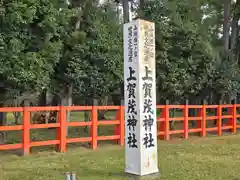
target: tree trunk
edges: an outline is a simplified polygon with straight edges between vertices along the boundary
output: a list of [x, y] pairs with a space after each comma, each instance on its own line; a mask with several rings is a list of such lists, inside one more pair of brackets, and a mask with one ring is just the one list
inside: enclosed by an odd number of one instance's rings
[[[68, 86], [66, 90], [68, 92], [63, 93], [63, 95], [61, 97], [61, 105], [64, 106], [71, 106], [72, 104], [72, 97], [73, 85], [71, 84], [69, 85]], [[68, 111], [66, 113], [66, 122], [69, 122], [70, 121], [70, 117], [71, 113], [72, 112]], [[68, 135], [68, 126], [66, 130], [66, 135]]]
[[[70, 83], [67, 88], [67, 97], [64, 98], [64, 102], [61, 102], [61, 104], [63, 104], [67, 106], [72, 106], [72, 100], [73, 86], [73, 82], [70, 82]], [[77, 31], [80, 29], [81, 22], [82, 16], [77, 13], [76, 18], [76, 20], [74, 30]], [[81, 10], [81, 1], [77, 2], [75, 1], [71, 1], [71, 2], [74, 8], [75, 7], [79, 9], [77, 10]], [[70, 120], [71, 112], [69, 111], [67, 111], [66, 116], [66, 121], [69, 122]], [[68, 135], [68, 126], [66, 130], [66, 135]]]
[[19, 119], [19, 118], [21, 114], [20, 112], [13, 112], [15, 122], [13, 123], [16, 125], [20, 124]]
[[47, 102], [46, 103], [47, 89], [44, 89], [41, 93], [39, 98], [38, 105], [41, 106], [46, 106]]
[[[44, 89], [42, 93], [41, 94], [39, 104], [41, 106], [48, 106], [52, 104], [50, 103], [49, 102], [48, 93], [49, 95], [48, 89]], [[44, 112], [45, 116], [45, 124], [48, 124], [48, 119], [50, 112], [48, 111], [49, 112]]]
[[240, 6], [240, 0], [236, 0], [238, 1], [236, 2], [234, 11], [231, 29], [232, 29], [231, 36], [231, 49], [234, 55], [234, 52], [233, 51], [236, 45], [238, 32], [239, 27], [238, 23], [240, 18], [240, 12], [239, 14], [238, 9]]
[[112, 95], [111, 98], [112, 102], [114, 106], [119, 106], [121, 103], [121, 99], [122, 97], [120, 93], [118, 94], [117, 95], [116, 93]]
[[[90, 117], [90, 112], [88, 111], [84, 111], [84, 122], [89, 122], [91, 120]], [[89, 103], [89, 99], [85, 99], [85, 101], [84, 105], [87, 106], [92, 105]], [[85, 126], [84, 128], [84, 132], [87, 133], [88, 133], [89, 126]]]
[[[72, 106], [72, 98], [73, 86], [71, 83], [68, 87], [67, 94], [67, 106]], [[70, 122], [71, 111], [67, 111], [66, 117], [66, 121], [69, 122]], [[66, 135], [68, 135], [68, 128], [67, 126]]]
[[145, 0], [139, 0], [139, 6], [141, 11], [145, 10], [144, 9], [145, 4]]
[[124, 23], [130, 22], [129, 21], [129, 16], [130, 18], [129, 13], [129, 5], [128, 0], [122, 0], [123, 7], [123, 11]]
[[[30, 105], [30, 101], [28, 100], [24, 100], [22, 101], [23, 107], [29, 107]], [[32, 114], [33, 114], [31, 111], [30, 116], [30, 122], [31, 124]], [[16, 122], [16, 124], [19, 124], [19, 122]], [[23, 118], [22, 116], [22, 120], [23, 122]], [[17, 116], [16, 115], [16, 117], [17, 117]]]
[[237, 35], [238, 25], [239, 17], [235, 16], [234, 15], [232, 22], [232, 26], [231, 41], [231, 49], [232, 51], [235, 47], [237, 40]]
[[201, 23], [202, 18], [201, 15], [200, 11], [201, 7], [200, 2], [199, 0], [195, 0], [194, 3], [194, 7], [193, 11], [195, 11], [193, 15], [195, 15], [195, 18], [200, 25]]
[[224, 50], [228, 51], [229, 49], [229, 36], [230, 20], [230, 14], [231, 4], [231, 0], [225, 0], [224, 7], [224, 15], [223, 30], [223, 40]]
[[[7, 113], [1, 112], [0, 115], [0, 126], [8, 125], [7, 124]], [[4, 144], [4, 143], [6, 139], [6, 132], [1, 132], [0, 130], [0, 144]]]
[[[98, 113], [98, 120], [106, 120], [105, 115], [107, 111], [105, 110], [100, 110]], [[105, 96], [102, 100], [101, 98], [99, 105], [107, 106], [108, 104], [108, 96]]]
[[[197, 115], [197, 109], [189, 109], [189, 115], [188, 113], [189, 117], [196, 117]], [[194, 98], [189, 98], [189, 105], [198, 105], [198, 101], [197, 101], [196, 97], [192, 97]], [[197, 123], [197, 121], [190, 121], [189, 124], [191, 124], [192, 128], [195, 128]]]
[[[0, 144], [3, 144], [5, 140], [5, 132], [1, 132], [0, 130]], [[4, 113], [2, 112], [0, 112], [0, 126], [4, 126]]]

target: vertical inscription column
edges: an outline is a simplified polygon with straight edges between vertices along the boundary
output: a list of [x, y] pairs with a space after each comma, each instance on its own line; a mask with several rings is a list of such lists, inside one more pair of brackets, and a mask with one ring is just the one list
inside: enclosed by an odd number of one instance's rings
[[140, 144], [139, 139], [140, 139], [139, 122], [139, 114], [138, 110], [139, 108], [139, 101], [138, 97], [139, 91], [138, 79], [139, 75], [138, 70], [138, 30], [139, 30], [136, 22], [134, 23], [129, 23], [124, 25], [124, 85], [125, 107], [125, 137], [126, 159], [126, 172], [134, 174], [138, 174], [140, 170], [140, 153], [139, 148]]
[[141, 174], [146, 175], [152, 174], [158, 172], [157, 145], [157, 125], [156, 121], [157, 117], [156, 113], [156, 80], [155, 75], [156, 77], [155, 68], [155, 27], [153, 23], [145, 21], [140, 21], [140, 52], [139, 67], [139, 71], [140, 101], [140, 119], [141, 149], [141, 157], [142, 161], [141, 168]]
[[155, 72], [155, 35], [154, 24], [143, 20], [136, 20], [124, 25], [124, 74], [125, 118], [125, 147], [126, 167], [125, 171], [128, 173], [142, 176], [152, 174], [158, 172], [157, 151], [157, 145], [156, 112], [156, 95]]

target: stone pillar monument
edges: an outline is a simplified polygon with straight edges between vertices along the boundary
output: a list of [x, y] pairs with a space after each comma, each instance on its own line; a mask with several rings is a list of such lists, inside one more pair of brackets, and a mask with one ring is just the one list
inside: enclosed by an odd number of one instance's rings
[[159, 174], [158, 165], [157, 145], [156, 100], [156, 93], [155, 50], [155, 27], [154, 23], [138, 19], [125, 24], [124, 25], [124, 86], [125, 108], [125, 157], [126, 163], [125, 172], [129, 174], [135, 175], [140, 177]]

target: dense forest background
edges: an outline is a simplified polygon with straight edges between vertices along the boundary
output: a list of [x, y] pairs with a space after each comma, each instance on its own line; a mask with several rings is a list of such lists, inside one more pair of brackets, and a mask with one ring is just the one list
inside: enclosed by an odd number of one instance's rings
[[237, 97], [240, 90], [240, 6], [240, 0], [147, 0], [131, 1], [131, 5], [127, 0], [116, 0], [100, 2], [95, 0], [0, 0], [0, 98], [1, 106], [50, 105], [91, 104], [93, 98], [98, 99], [99, 104], [114, 104], [119, 105], [123, 92], [123, 23], [128, 21], [130, 7], [134, 18], [140, 18], [152, 21], [156, 24], [156, 48], [157, 102], [162, 103], [168, 99], [172, 103], [183, 103], [187, 98], [191, 104], [198, 104], [205, 100], [212, 104], [216, 104], [221, 100], [227, 104]]

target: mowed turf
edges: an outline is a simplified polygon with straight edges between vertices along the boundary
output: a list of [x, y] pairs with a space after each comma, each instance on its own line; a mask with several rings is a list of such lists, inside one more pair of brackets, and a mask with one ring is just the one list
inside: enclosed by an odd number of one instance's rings
[[[82, 147], [87, 144], [73, 144], [69, 145], [68, 153], [62, 154], [54, 152], [54, 146], [48, 147], [42, 147], [32, 148], [32, 154], [27, 157], [20, 157], [15, 155], [11, 152], [0, 152], [0, 180], [17, 180], [21, 179], [25, 180], [38, 180], [42, 179], [46, 180], [65, 180], [65, 172], [70, 171], [76, 171], [77, 175], [77, 179], [98, 180], [96, 179], [122, 180], [126, 179], [124, 172], [124, 148], [114, 145], [113, 141], [99, 141], [100, 147], [96, 152]], [[240, 178], [240, 135], [232, 136], [210, 137], [206, 139], [198, 137], [191, 137], [190, 140], [172, 140], [167, 142], [163, 141], [159, 141], [159, 166], [161, 174], [160, 180], [194, 179], [198, 180], [233, 179]], [[34, 141], [56, 139], [56, 129], [42, 129], [40, 130], [31, 130], [31, 140]], [[82, 127], [71, 127], [69, 131], [68, 137], [85, 137], [90, 136], [90, 132], [85, 133]], [[16, 143], [22, 141], [22, 131], [7, 132], [7, 143]], [[114, 126], [101, 126], [98, 130], [98, 136], [109, 135], [113, 135]], [[83, 112], [71, 112], [71, 121], [83, 121], [84, 117]], [[108, 120], [115, 119], [115, 113], [110, 111], [107, 115]], [[9, 112], [8, 117], [8, 125], [13, 121], [13, 117]]]
[[[114, 145], [104, 145], [95, 151], [83, 148], [70, 148], [67, 153], [63, 154], [51, 152], [38, 152], [26, 157], [21, 157], [10, 154], [0, 154], [0, 180], [65, 180], [64, 173], [68, 171], [76, 171], [78, 180], [105, 180], [122, 180], [126, 179], [124, 172], [124, 148]], [[159, 149], [159, 166], [161, 174], [159, 179], [164, 180], [221, 180], [233, 180], [239, 178], [240, 180], [240, 135], [233, 135], [229, 136], [202, 138], [195, 138], [193, 137], [188, 140], [182, 140], [160, 141], [158, 145]]]

